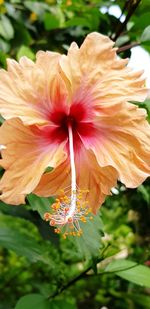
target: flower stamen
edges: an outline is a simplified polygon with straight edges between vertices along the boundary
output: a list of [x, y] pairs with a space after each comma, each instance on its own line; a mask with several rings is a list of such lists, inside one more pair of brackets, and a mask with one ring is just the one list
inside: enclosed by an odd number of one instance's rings
[[[51, 207], [53, 212], [49, 213], [49, 212], [44, 214], [44, 220], [49, 221], [51, 226], [55, 226], [54, 232], [58, 234], [63, 232], [63, 237], [65, 240], [68, 235], [74, 236], [78, 236], [78, 237], [82, 235], [82, 230], [80, 226], [79, 221], [86, 224], [87, 220], [86, 217], [91, 213], [91, 209], [89, 208], [89, 204], [87, 200], [86, 201], [86, 196], [90, 191], [85, 189], [83, 190], [77, 188], [76, 181], [76, 172], [74, 154], [73, 139], [73, 135], [72, 128], [70, 123], [68, 123], [68, 127], [69, 149], [70, 154], [71, 176], [71, 186], [65, 189], [60, 189], [60, 196], [57, 197], [55, 201]], [[64, 232], [62, 231], [65, 226], [66, 231]], [[88, 218], [91, 220], [91, 216]]]

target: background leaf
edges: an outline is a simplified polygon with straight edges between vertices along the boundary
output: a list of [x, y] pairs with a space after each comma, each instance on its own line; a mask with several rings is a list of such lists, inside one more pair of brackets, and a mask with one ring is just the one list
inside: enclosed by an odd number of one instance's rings
[[45, 198], [39, 197], [33, 194], [29, 194], [31, 195], [28, 195], [27, 199], [31, 208], [33, 211], [37, 211], [40, 215], [43, 220], [44, 216], [45, 213], [50, 211], [50, 206], [53, 204], [55, 199], [52, 197], [49, 198]]
[[66, 300], [52, 300], [50, 301], [43, 296], [39, 294], [30, 294], [22, 297], [18, 302], [15, 307], [15, 309], [34, 309], [32, 308], [41, 309], [76, 309], [76, 305], [73, 303], [69, 302]]
[[[29, 237], [28, 231], [19, 227], [24, 225], [23, 224], [25, 220], [19, 218], [15, 219], [15, 224], [13, 224], [13, 220], [12, 220], [11, 216], [6, 215], [6, 216], [1, 214], [0, 217], [0, 244], [2, 247], [10, 249], [15, 251], [17, 254], [22, 255], [28, 258], [31, 262], [35, 262], [40, 261], [46, 264], [49, 264], [49, 260], [47, 255], [46, 254], [46, 247], [39, 244], [37, 240], [31, 234]], [[33, 223], [28, 223], [28, 228], [30, 229], [31, 224]], [[35, 228], [33, 225], [31, 229]], [[18, 226], [16, 226], [16, 223], [18, 223]], [[38, 234], [37, 230], [36, 233]]]
[[29, 47], [22, 45], [19, 49], [17, 53], [17, 60], [18, 60], [23, 56], [25, 56], [31, 59], [32, 60], [36, 59], [35, 58], [35, 56], [31, 49]]
[[13, 38], [14, 36], [14, 30], [11, 22], [8, 18], [7, 16], [3, 15], [1, 15], [0, 20], [0, 34], [4, 39], [9, 40]]
[[112, 262], [105, 268], [105, 271], [110, 272], [114, 272], [120, 277], [136, 284], [150, 288], [150, 269], [147, 267], [143, 265], [139, 265], [136, 263], [132, 261], [128, 260], [116, 260]]
[[15, 307], [15, 309], [28, 309], [26, 308], [31, 309], [35, 308], [38, 309], [50, 309], [51, 307], [51, 306], [48, 300], [43, 296], [39, 294], [28, 294], [30, 295], [23, 296], [18, 302]]

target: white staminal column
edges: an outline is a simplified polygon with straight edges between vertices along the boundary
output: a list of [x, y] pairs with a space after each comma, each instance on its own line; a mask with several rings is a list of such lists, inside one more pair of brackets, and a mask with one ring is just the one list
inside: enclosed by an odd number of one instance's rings
[[74, 153], [73, 140], [73, 136], [72, 127], [70, 123], [68, 123], [68, 129], [69, 147], [70, 158], [71, 174], [71, 203], [69, 212], [66, 218], [67, 221], [69, 217], [72, 217], [75, 211], [76, 207], [77, 194], [76, 191], [76, 173], [75, 164]]

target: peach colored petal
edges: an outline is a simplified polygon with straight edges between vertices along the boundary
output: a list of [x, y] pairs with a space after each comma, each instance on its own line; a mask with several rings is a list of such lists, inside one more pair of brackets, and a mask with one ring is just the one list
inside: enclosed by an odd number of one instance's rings
[[34, 193], [37, 195], [47, 197], [52, 196], [50, 195], [56, 196], [60, 193], [60, 189], [63, 189], [69, 186], [70, 186], [70, 169], [69, 160], [67, 159], [50, 172], [46, 173], [42, 176], [40, 181], [38, 185], [33, 192]]
[[114, 167], [118, 171], [119, 175], [119, 179], [128, 187], [134, 188], [141, 184], [150, 174], [150, 127], [148, 123], [145, 119], [146, 115], [146, 111], [132, 104], [128, 103], [123, 103], [121, 110], [117, 109], [115, 115], [115, 108], [112, 115], [106, 114], [107, 115], [102, 114], [98, 116], [96, 120], [99, 132], [99, 138], [95, 139], [94, 143], [90, 145], [86, 145], [86, 147], [90, 147], [94, 152], [100, 166], [105, 166], [110, 165]]
[[66, 80], [72, 91], [72, 96], [76, 95], [82, 91], [87, 92], [88, 89], [94, 99], [90, 103], [95, 105], [99, 108], [104, 105], [116, 104], [116, 103], [124, 101], [143, 101], [146, 97], [147, 91], [144, 87], [145, 80], [141, 78], [142, 72], [134, 72], [126, 66], [128, 61], [127, 59], [120, 59], [116, 54], [116, 48], [112, 48], [114, 44], [108, 37], [95, 32], [88, 35], [79, 49], [76, 43], [72, 43], [68, 51], [68, 55], [60, 57], [60, 63], [62, 70], [62, 76], [66, 75]]
[[[89, 189], [89, 192], [86, 197], [89, 202], [89, 204], [95, 214], [99, 207], [104, 201], [107, 195], [111, 194], [110, 189], [117, 184], [116, 183], [118, 175], [115, 169], [109, 166], [105, 167], [100, 167], [97, 162], [94, 154], [90, 151], [83, 149], [76, 155], [76, 158], [77, 186], [81, 189]], [[64, 189], [70, 185], [71, 180], [70, 171], [69, 161], [68, 159], [60, 165], [51, 172], [43, 175], [39, 184], [34, 191], [34, 193], [40, 196], [46, 196], [55, 195], [59, 194], [60, 189]]]
[[29, 124], [46, 124], [49, 119], [50, 97], [50, 90], [51, 92], [50, 84], [53, 79], [58, 71], [58, 62], [60, 55], [59, 53], [37, 52], [37, 58], [36, 63], [33, 62], [26, 57], [22, 57], [19, 62], [9, 59], [7, 61], [8, 71], [0, 70], [0, 112], [5, 119], [9, 119], [15, 117], [19, 117], [24, 123]]
[[0, 182], [0, 189], [2, 192], [0, 199], [7, 203], [17, 205], [25, 202], [25, 195], [33, 191], [39, 182], [42, 175], [47, 166], [55, 167], [65, 160], [66, 156], [63, 150], [65, 144], [56, 145], [52, 144], [48, 145], [47, 143], [42, 142], [42, 138], [32, 130], [32, 127], [25, 127], [19, 119], [13, 119], [7, 121], [1, 126], [0, 131], [0, 143], [4, 145], [7, 148], [2, 150], [2, 159], [0, 163], [6, 170]]
[[89, 204], [92, 209], [93, 213], [96, 213], [98, 209], [104, 201], [107, 195], [111, 195], [111, 188], [116, 185], [118, 174], [114, 168], [108, 165], [109, 166], [104, 167], [100, 167], [93, 152], [88, 150], [82, 149], [82, 150], [76, 157], [77, 179], [77, 183], [80, 189], [89, 189], [89, 192], [86, 197], [89, 202]]

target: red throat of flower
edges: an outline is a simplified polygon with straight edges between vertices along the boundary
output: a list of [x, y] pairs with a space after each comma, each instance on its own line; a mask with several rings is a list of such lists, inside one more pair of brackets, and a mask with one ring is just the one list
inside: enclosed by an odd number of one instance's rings
[[[71, 173], [71, 182], [70, 186], [60, 191], [60, 196], [56, 200], [56, 201], [52, 206], [52, 213], [45, 213], [44, 218], [46, 221], [50, 221], [50, 225], [56, 227], [54, 232], [58, 233], [63, 232], [63, 236], [65, 239], [68, 235], [77, 236], [81, 236], [82, 230], [80, 226], [80, 222], [84, 223], [89, 219], [93, 219], [93, 217], [89, 215], [91, 211], [89, 207], [88, 202], [85, 197], [89, 191], [87, 189], [81, 190], [78, 187], [76, 183], [76, 177], [75, 156], [74, 154], [77, 149], [75, 150], [74, 144], [77, 143], [78, 145], [82, 143], [80, 139], [80, 143], [78, 134], [81, 134], [81, 127], [82, 123], [80, 123], [81, 119], [84, 118], [82, 113], [78, 113], [78, 119], [74, 117], [74, 115], [65, 116], [59, 113], [55, 113], [55, 117], [54, 121], [61, 124], [59, 128], [62, 134], [61, 136], [63, 139], [66, 133], [68, 137], [68, 148], [70, 161]], [[89, 129], [89, 124], [91, 127], [91, 123], [86, 123], [87, 129]], [[88, 134], [88, 130], [84, 132]]]

